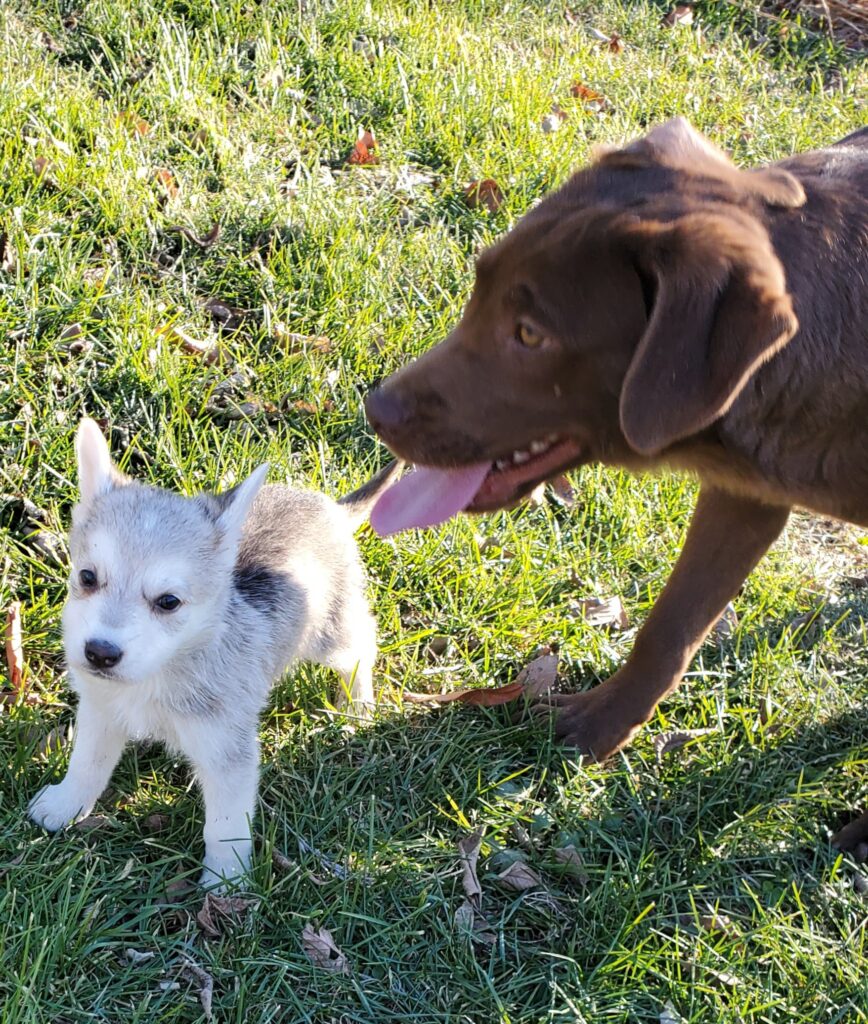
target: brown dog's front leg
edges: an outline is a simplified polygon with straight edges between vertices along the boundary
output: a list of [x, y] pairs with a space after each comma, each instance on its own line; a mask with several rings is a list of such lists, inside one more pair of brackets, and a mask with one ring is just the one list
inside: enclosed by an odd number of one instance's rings
[[636, 639], [632, 653], [620, 671], [588, 693], [556, 696], [550, 703], [557, 705], [556, 734], [564, 742], [601, 761], [622, 747], [651, 716], [658, 702], [678, 685], [695, 652], [754, 567], [783, 529], [789, 514], [788, 507], [768, 505], [712, 488], [703, 487], [683, 549], [672, 574]]

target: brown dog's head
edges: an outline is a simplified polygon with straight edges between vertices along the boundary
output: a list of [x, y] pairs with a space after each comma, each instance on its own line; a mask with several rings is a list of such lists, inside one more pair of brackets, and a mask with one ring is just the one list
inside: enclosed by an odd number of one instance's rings
[[368, 395], [366, 407], [371, 425], [398, 456], [419, 466], [451, 468], [488, 466], [465, 508], [476, 512], [507, 506], [553, 475], [588, 460], [627, 461], [657, 456], [670, 446], [703, 430], [726, 412], [754, 371], [790, 339], [797, 328], [781, 265], [763, 223], [769, 206], [797, 207], [806, 200], [798, 181], [782, 169], [742, 171], [679, 118], [623, 150], [607, 152], [541, 203], [477, 261], [475, 286], [461, 321], [448, 338]]

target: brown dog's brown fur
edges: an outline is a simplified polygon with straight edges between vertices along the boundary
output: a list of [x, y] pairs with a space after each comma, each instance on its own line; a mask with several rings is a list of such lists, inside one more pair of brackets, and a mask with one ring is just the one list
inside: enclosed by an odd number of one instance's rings
[[[371, 393], [366, 406], [371, 424], [397, 455], [418, 465], [455, 466], [500, 458], [552, 434], [570, 439], [563, 466], [546, 465], [543, 477], [593, 460], [641, 471], [665, 465], [698, 474], [701, 494], [680, 558], [622, 669], [593, 691], [557, 698], [557, 732], [565, 741], [602, 760], [624, 745], [680, 680], [698, 646], [782, 528], [795, 505], [868, 526], [868, 128], [837, 144], [760, 170], [741, 170], [679, 118], [623, 150], [606, 152], [533, 210], [478, 260], [476, 285], [461, 321], [446, 340]], [[480, 490], [471, 511], [511, 504], [540, 481], [524, 477], [506, 494], [507, 481]], [[868, 843], [868, 813], [837, 837], [849, 849]], [[516, 337], [519, 322], [528, 323], [547, 340], [531, 350]]]

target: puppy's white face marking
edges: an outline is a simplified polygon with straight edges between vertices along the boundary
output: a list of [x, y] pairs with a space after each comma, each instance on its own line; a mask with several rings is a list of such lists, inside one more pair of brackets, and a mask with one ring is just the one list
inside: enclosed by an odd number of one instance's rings
[[[209, 566], [208, 586], [203, 586], [202, 571], [179, 545], [148, 557], [134, 536], [122, 537], [104, 525], [87, 532], [74, 550], [68, 600], [63, 615], [64, 643], [70, 665], [75, 671], [124, 684], [137, 684], [164, 674], [177, 659], [188, 656], [208, 640], [225, 602], [225, 591], [229, 584], [229, 574], [218, 565]], [[107, 668], [88, 659], [87, 648], [95, 642], [108, 643], [121, 652], [117, 663]], [[214, 549], [220, 546], [215, 530]]]

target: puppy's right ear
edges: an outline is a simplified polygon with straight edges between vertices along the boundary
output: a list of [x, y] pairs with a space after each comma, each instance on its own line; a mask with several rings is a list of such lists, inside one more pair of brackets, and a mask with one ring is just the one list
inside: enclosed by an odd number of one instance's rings
[[94, 500], [125, 481], [125, 477], [116, 468], [112, 462], [108, 445], [95, 421], [89, 418], [83, 418], [78, 427], [75, 442], [78, 470], [78, 476], [81, 504], [87, 506]]

